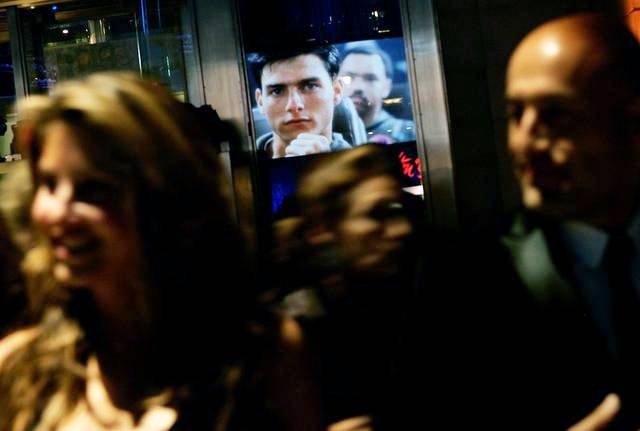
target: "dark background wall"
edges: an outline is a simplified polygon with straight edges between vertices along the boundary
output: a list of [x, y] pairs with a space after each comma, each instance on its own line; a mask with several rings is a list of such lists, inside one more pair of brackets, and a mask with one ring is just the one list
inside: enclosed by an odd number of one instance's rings
[[506, 151], [506, 134], [504, 94], [504, 76], [509, 56], [517, 44], [527, 33], [540, 24], [550, 19], [579, 11], [594, 11], [616, 14], [622, 13], [620, 3], [610, 0], [433, 0], [439, 33], [449, 113], [456, 196], [461, 229], [470, 230], [492, 227], [502, 214], [516, 207], [519, 201], [517, 186], [511, 174], [510, 161]]

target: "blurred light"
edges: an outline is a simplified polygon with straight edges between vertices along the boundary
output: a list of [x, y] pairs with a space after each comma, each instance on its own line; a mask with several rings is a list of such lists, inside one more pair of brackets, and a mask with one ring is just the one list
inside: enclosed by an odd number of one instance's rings
[[401, 104], [403, 100], [403, 98], [402, 97], [398, 97], [396, 98], [391, 98], [385, 99], [383, 100], [383, 104], [387, 105], [396, 104]]
[[373, 11], [373, 16], [375, 16], [376, 18], [380, 15], [378, 15], [378, 11], [376, 10]]
[[68, 34], [69, 32], [69, 30], [67, 29], [63, 29], [62, 32], [64, 34]]
[[51, 8], [51, 10], [55, 11], [59, 8], [58, 7], [57, 5], [53, 5]]
[[30, 6], [31, 11], [32, 10], [35, 9], [35, 6], [31, 5], [33, 6]]
[[341, 80], [344, 85], [350, 85], [352, 81], [352, 77], [350, 76], [345, 76], [341, 77]]
[[555, 56], [559, 53], [560, 49], [559, 45], [556, 40], [548, 40], [544, 42], [543, 41], [542, 49], [543, 53], [551, 57]]

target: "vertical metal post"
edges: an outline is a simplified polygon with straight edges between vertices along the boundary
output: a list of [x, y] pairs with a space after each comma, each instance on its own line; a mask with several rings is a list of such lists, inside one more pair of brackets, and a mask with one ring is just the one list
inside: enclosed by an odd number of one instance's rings
[[417, 145], [423, 171], [422, 175], [425, 188], [425, 193], [431, 212], [431, 220], [435, 226], [451, 229], [459, 228], [454, 182], [453, 160], [449, 127], [448, 109], [436, 19], [434, 14], [432, 0], [400, 0], [409, 76], [411, 86], [417, 137]]
[[149, 37], [150, 33], [149, 24], [147, 0], [140, 0], [139, 2], [138, 19], [135, 20], [136, 24], [136, 36], [137, 40], [140, 70], [141, 76], [149, 72], [150, 64], [151, 63], [150, 58]]
[[205, 101], [203, 73], [200, 54], [200, 47], [198, 35], [198, 24], [195, 18], [198, 12], [194, 0], [186, 0], [180, 10], [182, 35], [182, 48], [186, 79], [187, 95], [187, 100], [197, 106], [203, 105]]
[[23, 33], [22, 26], [19, 20], [18, 10], [16, 6], [11, 6], [7, 8], [8, 25], [10, 38], [10, 46], [12, 59], [16, 96], [17, 100], [28, 96], [28, 77], [25, 54]]

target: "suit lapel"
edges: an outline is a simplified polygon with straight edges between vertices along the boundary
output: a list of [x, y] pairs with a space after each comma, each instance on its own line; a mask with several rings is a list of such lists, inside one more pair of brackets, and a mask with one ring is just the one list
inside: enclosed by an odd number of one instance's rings
[[549, 237], [550, 231], [539, 226], [527, 226], [523, 215], [519, 215], [516, 219], [509, 234], [502, 237], [501, 242], [508, 249], [515, 270], [521, 280], [535, 299], [543, 305], [560, 304], [568, 305], [575, 304], [578, 300], [576, 292], [566, 277], [562, 275], [558, 269], [558, 258], [551, 254], [552, 249], [549, 242], [554, 240]]

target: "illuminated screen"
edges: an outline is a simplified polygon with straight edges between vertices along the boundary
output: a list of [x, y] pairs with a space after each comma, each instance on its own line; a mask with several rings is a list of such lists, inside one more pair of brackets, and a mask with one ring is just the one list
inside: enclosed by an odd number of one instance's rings
[[[415, 141], [415, 132], [407, 74], [407, 66], [403, 38], [389, 38], [334, 44], [338, 55], [339, 72], [337, 84], [332, 82], [320, 58], [279, 61], [265, 66], [261, 74], [263, 81], [260, 86], [255, 67], [249, 67], [249, 81], [256, 149], [265, 152], [272, 158], [321, 152], [323, 147], [311, 144], [302, 151], [285, 153], [285, 148], [293, 149], [298, 144], [303, 145], [314, 136], [323, 135], [326, 142], [330, 141], [332, 152], [369, 142], [388, 144]], [[248, 64], [254, 66], [264, 54], [255, 52], [247, 56]]]
[[[253, 52], [247, 56], [255, 142], [260, 161], [261, 185], [266, 188], [265, 205], [276, 217], [287, 210], [287, 199], [295, 190], [298, 177], [310, 160], [322, 156], [323, 151], [306, 150], [300, 154], [286, 154], [281, 148], [291, 148], [310, 135], [314, 136], [327, 130], [326, 125], [330, 123], [331, 151], [345, 150], [369, 142], [387, 145], [390, 155], [400, 164], [404, 177], [403, 187], [419, 189], [422, 194], [421, 184], [419, 159], [416, 148], [416, 141], [403, 38], [395, 37], [333, 44], [337, 55], [339, 70], [337, 80], [333, 83], [323, 62], [318, 58], [305, 62], [285, 60], [265, 66], [261, 75], [263, 82], [258, 84], [256, 65], [263, 53]], [[335, 83], [340, 87], [336, 98]]]

